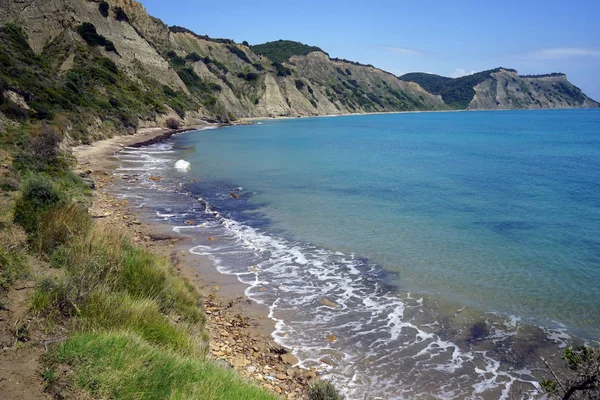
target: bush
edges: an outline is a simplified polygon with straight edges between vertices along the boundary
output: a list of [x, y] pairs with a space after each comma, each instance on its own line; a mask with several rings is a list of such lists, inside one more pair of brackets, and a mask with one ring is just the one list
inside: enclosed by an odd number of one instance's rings
[[271, 64], [275, 67], [277, 74], [277, 76], [284, 77], [288, 75], [291, 75], [291, 69], [282, 65], [282, 64], [278, 62], [274, 62]]
[[2, 105], [4, 101], [4, 94], [8, 89], [8, 84], [1, 76], [0, 78], [0, 105]]
[[101, 1], [99, 4], [99, 11], [102, 16], [106, 18], [108, 17], [109, 13], [109, 4], [105, 1]]
[[298, 79], [295, 80], [295, 85], [298, 90], [302, 90], [305, 86], [304, 82], [302, 80]]
[[40, 220], [44, 213], [54, 206], [65, 203], [66, 199], [64, 194], [52, 180], [44, 174], [32, 174], [26, 178], [23, 187], [22, 194], [17, 200], [15, 204], [14, 217], [15, 221], [19, 224], [29, 233], [35, 233], [38, 229]]
[[113, 42], [107, 39], [103, 36], [97, 33], [96, 27], [91, 23], [85, 22], [77, 27], [77, 31], [87, 44], [93, 47], [98, 46], [104, 46], [106, 50], [114, 52], [118, 54]]
[[59, 153], [59, 145], [62, 140], [61, 136], [54, 130], [45, 125], [41, 129], [41, 133], [31, 141], [31, 146], [34, 156], [40, 160], [47, 163], [55, 161]]
[[192, 62], [198, 62], [204, 59], [196, 53], [195, 52], [189, 53], [191, 54], [186, 55], [185, 59]]
[[340, 394], [332, 383], [328, 381], [321, 380], [309, 386], [308, 393], [308, 400], [342, 400], [345, 398]]
[[0, 294], [9, 289], [12, 284], [15, 280], [24, 278], [28, 273], [28, 265], [24, 256], [22, 253], [13, 249], [8, 249], [7, 246], [0, 246]]
[[115, 10], [115, 18], [119, 21], [130, 22], [128, 17], [122, 7], [116, 7]]
[[24, 108], [10, 100], [6, 100], [0, 107], [0, 111], [8, 117], [16, 119], [23, 119], [28, 118], [30, 114], [28, 110]]
[[247, 56], [245, 52], [234, 45], [228, 45], [227, 48], [230, 52], [234, 54], [239, 58], [245, 62], [249, 64], [251, 64], [250, 60]]
[[179, 129], [181, 125], [181, 121], [179, 119], [173, 118], [169, 118], [168, 120], [167, 118], [166, 124], [169, 129]]
[[41, 253], [50, 254], [59, 247], [68, 244], [77, 236], [87, 234], [91, 227], [92, 221], [85, 207], [77, 204], [73, 204], [69, 206], [61, 206], [51, 209], [40, 217], [38, 230], [35, 236], [37, 245]]
[[2, 177], [0, 180], [0, 188], [4, 191], [18, 191], [20, 188], [20, 182], [14, 178], [8, 177]]
[[262, 64], [258, 63], [254, 63], [252, 64], [254, 68], [258, 71], [263, 71], [265, 69]]
[[250, 72], [246, 74], [245, 79], [248, 81], [255, 81], [257, 80], [259, 76], [258, 74], [253, 72]]

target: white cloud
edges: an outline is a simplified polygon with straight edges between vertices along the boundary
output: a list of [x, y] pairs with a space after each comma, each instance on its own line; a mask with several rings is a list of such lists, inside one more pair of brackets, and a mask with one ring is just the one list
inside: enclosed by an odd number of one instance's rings
[[552, 48], [542, 49], [534, 52], [529, 55], [530, 58], [545, 60], [558, 59], [564, 59], [576, 57], [600, 57], [600, 50], [596, 49], [585, 48], [575, 47], [558, 47], [556, 48]]
[[382, 48], [390, 52], [402, 54], [402, 55], [413, 56], [421, 55], [424, 53], [421, 51], [416, 49], [399, 47], [393, 46], [385, 46]]
[[455, 71], [450, 74], [451, 77], [454, 78], [458, 78], [463, 76], [470, 75], [475, 73], [476, 72], [472, 70], [469, 72], [462, 68], [456, 68]]

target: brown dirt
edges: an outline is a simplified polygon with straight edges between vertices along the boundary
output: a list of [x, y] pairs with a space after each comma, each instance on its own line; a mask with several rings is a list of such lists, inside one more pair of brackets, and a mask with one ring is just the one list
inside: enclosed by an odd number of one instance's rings
[[35, 281], [15, 281], [12, 288], [1, 297], [2, 307], [0, 314], [0, 394], [3, 399], [44, 399], [48, 398], [44, 392], [44, 384], [41, 376], [42, 370], [40, 358], [44, 351], [44, 347], [39, 344], [45, 338], [37, 320], [29, 314], [29, 299], [34, 290]]

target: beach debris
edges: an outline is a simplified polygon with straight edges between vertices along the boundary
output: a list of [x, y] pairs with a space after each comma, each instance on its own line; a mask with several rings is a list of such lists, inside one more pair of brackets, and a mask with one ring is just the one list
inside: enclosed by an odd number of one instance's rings
[[231, 192], [230, 195], [232, 198], [237, 199], [240, 197], [235, 193]]
[[329, 341], [329, 342], [333, 342], [337, 341], [337, 337], [335, 335], [331, 334], [327, 335], [326, 335], [325, 339]]
[[261, 270], [260, 269], [258, 266], [251, 266], [247, 268], [249, 272], [257, 273]]
[[208, 237], [208, 240], [210, 241], [214, 241], [217, 239], [214, 237]]
[[219, 286], [217, 285], [215, 285], [214, 288], [215, 291], [219, 291]]
[[194, 220], [186, 220], [183, 222], [187, 225], [196, 225], [196, 221]]
[[160, 176], [151, 175], [149, 178], [150, 180], [155, 181], [159, 181], [163, 178]]
[[338, 304], [331, 300], [327, 298], [321, 298], [320, 301], [321, 304], [327, 306], [327, 307], [336, 308], [338, 307]]

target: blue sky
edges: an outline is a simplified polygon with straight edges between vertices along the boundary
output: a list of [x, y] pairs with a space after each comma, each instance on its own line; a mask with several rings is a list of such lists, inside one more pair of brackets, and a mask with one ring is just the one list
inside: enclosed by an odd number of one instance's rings
[[564, 71], [572, 82], [593, 98], [600, 101], [600, 0], [545, 1], [539, 0], [505, 0], [500, 2], [464, 0], [446, 1], [358, 1], [352, 0], [338, 1], [289, 1], [281, 0], [249, 1], [141, 0], [149, 13], [170, 25], [181, 25], [201, 34], [257, 44], [278, 39], [289, 39], [320, 47], [334, 57], [339, 57], [374, 65], [398, 75], [409, 72], [429, 72], [447, 76], [457, 76], [500, 66], [517, 69], [521, 74], [534, 74]]

